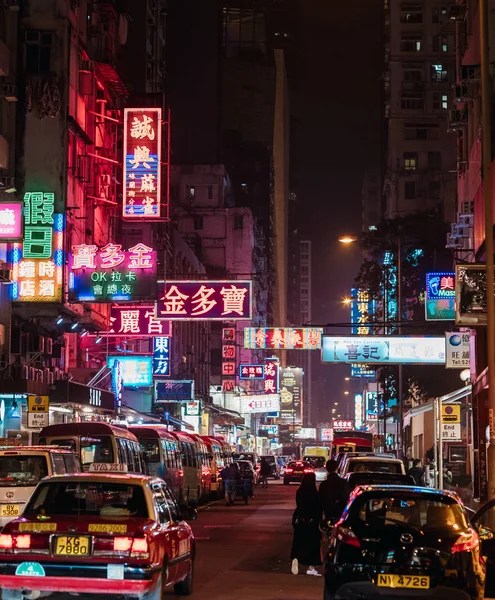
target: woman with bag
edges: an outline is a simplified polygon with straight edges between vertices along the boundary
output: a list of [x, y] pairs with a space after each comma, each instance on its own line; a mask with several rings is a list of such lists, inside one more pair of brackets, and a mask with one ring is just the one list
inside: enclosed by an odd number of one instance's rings
[[322, 509], [316, 486], [315, 473], [306, 473], [303, 478], [301, 485], [296, 494], [296, 508], [294, 512], [292, 521], [294, 532], [291, 554], [292, 564], [291, 570], [294, 575], [298, 574], [299, 564], [308, 565], [307, 575], [321, 576], [314, 567], [322, 564], [321, 555], [321, 533], [319, 527], [322, 516]]

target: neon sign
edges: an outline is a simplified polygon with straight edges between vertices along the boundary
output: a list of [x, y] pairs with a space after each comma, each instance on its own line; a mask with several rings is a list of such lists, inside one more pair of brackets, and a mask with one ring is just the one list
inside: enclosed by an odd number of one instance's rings
[[279, 360], [273, 357], [265, 359], [265, 367], [264, 394], [277, 394], [279, 390]]
[[81, 244], [72, 246], [72, 251], [69, 256], [69, 301], [74, 302], [86, 301], [93, 302], [124, 302], [146, 300], [154, 300], [156, 296], [156, 276], [157, 270], [156, 253], [152, 248], [140, 243], [124, 252], [119, 244], [110, 243], [101, 248], [94, 245]]
[[153, 377], [164, 377], [170, 375], [170, 338], [166, 336], [153, 337]]
[[120, 362], [121, 375], [121, 385], [125, 387], [147, 387], [152, 385], [152, 356], [120, 355], [107, 356], [107, 366], [118, 371], [119, 367], [114, 364]]
[[358, 335], [370, 335], [370, 322], [373, 309], [373, 303], [370, 299], [369, 291], [353, 288], [351, 289], [351, 323], [352, 321], [351, 333]]
[[110, 318], [110, 329], [105, 335], [111, 337], [138, 337], [165, 336], [171, 336], [172, 330], [171, 323], [168, 321], [155, 319], [155, 305], [142, 305], [134, 304], [129, 306], [120, 305], [111, 307]]
[[161, 150], [162, 138], [162, 108], [126, 108], [124, 112], [124, 132], [123, 199], [123, 217], [136, 220], [156, 219], [161, 217], [161, 208], [160, 204], [162, 180]]
[[455, 273], [451, 272], [443, 273], [435, 272], [426, 274], [426, 290], [425, 313], [426, 320], [432, 321], [443, 320], [455, 320]]
[[0, 241], [19, 241], [23, 239], [22, 202], [20, 201], [15, 201], [13, 202], [0, 202]]
[[24, 220], [25, 227], [23, 244], [13, 244], [12, 257], [13, 273], [12, 300], [23, 302], [61, 302], [63, 287], [63, 266], [64, 262], [63, 247], [64, 215], [54, 213], [55, 203], [54, 193], [38, 192], [26, 192], [24, 196], [24, 205], [25, 209]]
[[248, 364], [241, 364], [239, 370], [239, 378], [242, 379], [263, 380], [265, 375], [264, 374], [264, 365]]
[[320, 328], [244, 328], [244, 349], [286, 349], [317, 350], [321, 348], [321, 337], [323, 330]]

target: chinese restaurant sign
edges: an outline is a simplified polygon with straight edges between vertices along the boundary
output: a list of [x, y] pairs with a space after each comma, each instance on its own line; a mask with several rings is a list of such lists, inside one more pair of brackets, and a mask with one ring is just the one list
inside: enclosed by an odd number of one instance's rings
[[160, 204], [162, 180], [161, 151], [162, 112], [161, 108], [126, 108], [124, 112], [124, 138], [123, 195], [123, 217], [135, 220], [141, 220], [156, 219], [161, 217], [161, 208]]
[[374, 378], [376, 373], [374, 369], [365, 364], [351, 364], [351, 377], [359, 377]]
[[244, 380], [245, 379], [264, 380], [264, 365], [246, 364], [241, 364], [239, 368], [239, 378]]
[[328, 335], [322, 338], [322, 363], [387, 364], [445, 364], [445, 337], [416, 337], [366, 336], [358, 336], [350, 337]]
[[334, 419], [332, 423], [332, 429], [335, 431], [346, 431], [353, 430], [354, 428], [354, 424], [353, 420]]
[[456, 265], [455, 296], [455, 321], [457, 325], [470, 326], [487, 324], [486, 265], [480, 264], [470, 264], [468, 265]]
[[455, 320], [455, 273], [441, 273], [435, 272], [426, 274], [426, 288], [425, 317], [427, 321]]
[[296, 367], [286, 367], [280, 369], [280, 398], [281, 406], [280, 419], [291, 424], [300, 424], [302, 412], [302, 388], [303, 372], [302, 368]]
[[107, 367], [112, 368], [116, 360], [121, 366], [122, 385], [125, 387], [147, 387], [152, 385], [152, 356], [122, 355], [112, 355], [107, 357]]
[[162, 336], [170, 336], [172, 330], [170, 322], [156, 319], [154, 305], [141, 305], [135, 304], [131, 306], [112, 306], [110, 314], [110, 330], [103, 335], [111, 337], [148, 337], [157, 335]]
[[153, 377], [164, 377], [170, 375], [170, 338], [165, 336], [153, 337]]
[[321, 344], [322, 328], [244, 328], [244, 349], [286, 349], [317, 350], [321, 348]]
[[265, 358], [265, 367], [264, 394], [274, 394], [278, 393], [279, 389], [279, 362], [278, 358], [271, 357], [273, 358]]
[[352, 325], [351, 330], [351, 334], [362, 335], [370, 335], [370, 327], [369, 322], [371, 321], [372, 305], [368, 291], [354, 288], [351, 288], [351, 321]]
[[161, 403], [166, 402], [190, 402], [194, 401], [194, 380], [169, 380], [167, 381], [155, 381], [155, 402]]
[[235, 281], [170, 281], [158, 283], [157, 318], [173, 320], [222, 320], [226, 321], [239, 320], [250, 320], [252, 315], [252, 288], [251, 281]]
[[0, 242], [9, 241], [21, 241], [23, 238], [23, 228], [22, 205], [22, 201], [14, 201], [12, 202], [0, 202]]
[[22, 244], [14, 244], [12, 251], [13, 278], [12, 293], [12, 300], [22, 302], [61, 302], [63, 287], [63, 266], [64, 262], [63, 247], [64, 215], [54, 213], [55, 198], [53, 193], [39, 192], [27, 192], [24, 196], [24, 238]]
[[123, 252], [121, 245], [110, 243], [101, 248], [94, 245], [81, 244], [72, 246], [72, 252], [69, 256], [69, 302], [76, 302], [82, 301], [104, 303], [155, 300], [156, 296], [157, 264], [155, 250], [140, 243]]

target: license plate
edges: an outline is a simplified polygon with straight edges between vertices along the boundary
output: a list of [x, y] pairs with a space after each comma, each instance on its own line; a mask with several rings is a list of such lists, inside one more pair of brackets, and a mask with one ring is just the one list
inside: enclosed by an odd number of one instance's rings
[[426, 589], [430, 588], [430, 576], [416, 576], [402, 575], [382, 574], [378, 574], [377, 583], [378, 587], [397, 588]]
[[89, 556], [90, 538], [86, 536], [59, 536], [56, 538], [55, 555], [62, 556]]
[[0, 516], [3, 517], [16, 517], [20, 515], [20, 505], [16, 504], [3, 504], [5, 505], [0, 505]]
[[299, 475], [303, 474], [303, 471], [294, 471], [294, 475]]

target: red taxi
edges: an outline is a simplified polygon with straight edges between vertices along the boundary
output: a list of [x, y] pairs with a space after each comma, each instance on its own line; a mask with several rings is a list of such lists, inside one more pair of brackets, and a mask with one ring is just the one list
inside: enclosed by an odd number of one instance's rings
[[[4, 600], [18, 595], [18, 590], [34, 598], [38, 592], [61, 592], [95, 594], [122, 594], [156, 600], [161, 600], [164, 590], [172, 586], [177, 595], [188, 595], [192, 593], [193, 564], [195, 551], [194, 538], [190, 527], [185, 521], [167, 485], [160, 479], [142, 475], [81, 473], [83, 474], [50, 477], [41, 481], [27, 504], [22, 516], [8, 523], [0, 535], [0, 586]], [[188, 518], [195, 518], [195, 511], [188, 509]]]

